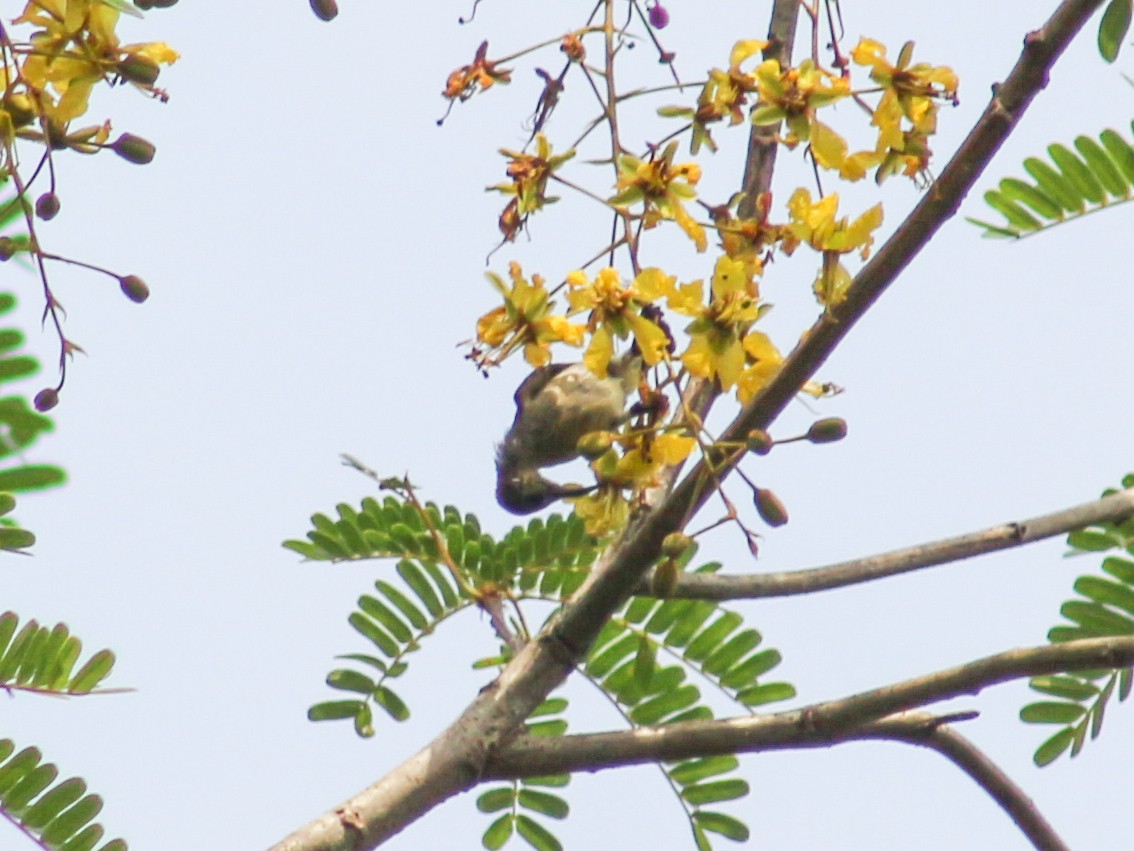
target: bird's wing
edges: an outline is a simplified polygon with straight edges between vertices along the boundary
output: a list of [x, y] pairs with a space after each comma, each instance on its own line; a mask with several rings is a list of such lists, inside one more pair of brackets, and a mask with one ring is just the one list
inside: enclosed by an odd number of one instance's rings
[[537, 395], [558, 375], [571, 364], [549, 364], [537, 368], [521, 383], [514, 395], [514, 399], [518, 409]]

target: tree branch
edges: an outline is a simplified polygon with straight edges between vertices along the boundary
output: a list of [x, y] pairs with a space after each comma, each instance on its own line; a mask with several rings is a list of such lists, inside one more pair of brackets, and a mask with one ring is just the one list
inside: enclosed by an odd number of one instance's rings
[[1071, 851], [1024, 791], [979, 749], [966, 738], [947, 725], [948, 719], [924, 713], [904, 713], [880, 721], [864, 729], [860, 738], [898, 741], [928, 748], [946, 757], [967, 774], [1009, 815], [1038, 851]]
[[624, 731], [554, 737], [521, 736], [490, 757], [481, 779], [505, 779], [580, 771], [591, 771], [660, 761], [667, 762], [705, 756], [822, 747], [862, 738], [878, 738], [871, 732], [881, 719], [943, 700], [976, 693], [992, 685], [1028, 677], [1078, 670], [1123, 668], [1134, 664], [1134, 637], [1084, 640], [1013, 650], [855, 695], [778, 713], [707, 721], [691, 721]]
[[[272, 851], [358, 851], [373, 848], [450, 797], [480, 781], [489, 758], [512, 739], [525, 718], [573, 670], [610, 614], [632, 594], [643, 574], [658, 556], [664, 535], [682, 527], [705, 500], [706, 471], [702, 461], [657, 508], [646, 511], [604, 555], [573, 599], [435, 741], [371, 786], [275, 845]], [[824, 314], [784, 363], [782, 370], [741, 412], [723, 438], [737, 441], [754, 428], [766, 428], [826, 359], [850, 329], [954, 211], [1034, 96], [1044, 86], [1049, 69], [1101, 0], [1064, 0], [1044, 28], [1028, 36], [1019, 61], [978, 123], [929, 193], [851, 284], [844, 304]]]
[[[725, 575], [715, 574], [682, 574], [668, 596], [673, 598], [723, 600], [794, 596], [863, 583], [1035, 542], [1099, 523], [1120, 522], [1134, 515], [1134, 487], [1093, 501], [1049, 514], [992, 527], [981, 531], [839, 563], [813, 568], [764, 574]], [[653, 575], [648, 575], [638, 585], [637, 594], [650, 595]]]

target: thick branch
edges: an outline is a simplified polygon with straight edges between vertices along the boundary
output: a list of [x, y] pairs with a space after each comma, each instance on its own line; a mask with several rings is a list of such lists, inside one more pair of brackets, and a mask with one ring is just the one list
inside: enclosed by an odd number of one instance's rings
[[943, 722], [947, 720], [923, 713], [908, 713], [882, 720], [866, 728], [860, 738], [868, 739], [872, 738], [897, 741], [929, 748], [946, 757], [973, 779], [1011, 818], [1039, 851], [1071, 851], [1065, 844], [1024, 791], [978, 748], [970, 741]]
[[822, 747], [864, 737], [874, 723], [889, 716], [962, 695], [975, 694], [992, 685], [1018, 679], [1067, 671], [1124, 667], [1134, 664], [1134, 637], [1084, 640], [1010, 651], [852, 696], [779, 713], [719, 720], [687, 722], [615, 732], [554, 737], [521, 736], [493, 756], [485, 767], [483, 779], [496, 779], [604, 769], [660, 761], [666, 762], [711, 755]]
[[[658, 555], [664, 535], [681, 527], [704, 501], [705, 469], [699, 464], [660, 505], [634, 522], [623, 538], [604, 555], [573, 600], [430, 745], [358, 795], [305, 826], [275, 846], [272, 851], [356, 851], [373, 848], [451, 796], [478, 783], [489, 758], [513, 737], [525, 718], [572, 671], [607, 618], [632, 594], [642, 576]], [[1043, 87], [1049, 69], [1101, 0], [1065, 0], [1042, 30], [1027, 36], [1022, 56], [978, 124], [922, 202], [850, 286], [846, 300], [838, 309], [825, 313], [785, 362], [782, 371], [742, 411], [724, 437], [735, 441], [754, 428], [766, 428], [835, 348], [842, 338], [943, 223], [955, 213], [959, 203], [1039, 89]], [[851, 713], [845, 724], [861, 723]], [[887, 713], [906, 708], [895, 704]]]
[[[683, 574], [668, 596], [679, 598], [719, 600], [792, 596], [863, 583], [942, 564], [951, 563], [988, 553], [1024, 545], [1099, 523], [1120, 522], [1134, 514], [1134, 487], [1066, 510], [1024, 520], [1007, 523], [981, 531], [853, 560], [809, 569], [750, 575]], [[636, 589], [639, 594], [650, 594], [652, 577], [646, 577]]]

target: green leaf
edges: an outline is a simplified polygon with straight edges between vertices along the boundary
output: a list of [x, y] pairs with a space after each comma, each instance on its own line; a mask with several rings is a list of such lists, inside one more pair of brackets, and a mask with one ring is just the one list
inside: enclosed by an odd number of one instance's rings
[[701, 660], [708, 656], [729, 634], [739, 627], [744, 620], [739, 614], [729, 611], [725, 611], [695, 637], [685, 651], [685, 658], [695, 661]]
[[1069, 533], [1067, 540], [1068, 545], [1076, 549], [1091, 552], [1103, 551], [1121, 546], [1110, 534], [1088, 530], [1078, 530]]
[[36, 543], [36, 536], [31, 532], [22, 528], [0, 527], [0, 549], [11, 551], [16, 551], [28, 549]]
[[566, 719], [561, 718], [537, 722], [530, 722], [526, 724], [526, 730], [529, 735], [545, 737], [552, 736], [562, 736], [568, 730], [568, 723]]
[[1106, 129], [1100, 135], [1100, 141], [1104, 148], [1123, 176], [1124, 180], [1130, 184], [1134, 184], [1134, 149], [1114, 129]]
[[361, 700], [341, 700], [339, 701], [328, 701], [315, 704], [308, 709], [307, 716], [309, 721], [319, 721], [338, 720], [355, 717], [366, 704]]
[[67, 687], [68, 691], [77, 694], [85, 694], [97, 687], [110, 673], [116, 660], [115, 654], [110, 649], [103, 649], [91, 656], [75, 675], [71, 679]]
[[713, 676], [719, 676], [735, 664], [746, 654], [753, 649], [763, 640], [759, 632], [753, 629], [749, 629], [738, 633], [732, 637], [706, 659], [703, 665], [703, 670], [706, 675]]
[[1134, 562], [1121, 558], [1112, 556], [1103, 560], [1102, 565], [1102, 569], [1127, 585], [1134, 585]]
[[336, 689], [356, 692], [369, 695], [376, 687], [375, 682], [362, 673], [347, 669], [337, 669], [330, 672], [326, 679], [327, 685]]
[[796, 696], [796, 691], [790, 683], [775, 682], [760, 685], [740, 691], [735, 698], [745, 706], [754, 706], [791, 699]]
[[1032, 678], [1029, 682], [1030, 687], [1039, 692], [1073, 701], [1082, 701], [1091, 699], [1099, 695], [1099, 689], [1094, 685], [1071, 675], [1051, 675]]
[[401, 612], [414, 628], [420, 631], [426, 629], [429, 625], [429, 619], [412, 601], [395, 586], [382, 580], [378, 580], [375, 584], [376, 588]]
[[36, 797], [55, 781], [59, 771], [53, 763], [42, 763], [26, 774], [11, 788], [2, 796], [3, 808], [12, 813], [19, 813]]
[[1058, 759], [1061, 754], [1070, 747], [1070, 742], [1076, 737], [1071, 727], [1065, 727], [1037, 748], [1032, 758], [1036, 766], [1043, 767]]
[[1080, 195], [1093, 204], [1101, 204], [1105, 198], [1101, 185], [1087, 166], [1075, 153], [1063, 145], [1057, 143], [1048, 146], [1047, 150], [1049, 155], [1064, 175], [1074, 186]]
[[753, 654], [729, 670], [721, 677], [720, 683], [724, 688], [737, 689], [754, 683], [758, 677], [779, 665], [782, 660], [780, 652], [773, 647]]
[[686, 801], [695, 806], [722, 801], [733, 800], [748, 795], [749, 787], [745, 780], [737, 778], [732, 778], [682, 788], [681, 795]]
[[1020, 719], [1027, 723], [1046, 723], [1071, 724], [1082, 718], [1086, 711], [1083, 707], [1075, 703], [1047, 701], [1029, 704], [1020, 710]]
[[1111, 0], [1102, 17], [1098, 33], [1098, 48], [1101, 55], [1108, 63], [1113, 63], [1116, 59], [1131, 24], [1132, 0]]
[[656, 665], [656, 647], [648, 635], [643, 634], [639, 638], [638, 647], [634, 664], [634, 680], [644, 690], [648, 687], [653, 677]]
[[1020, 204], [1007, 198], [1000, 192], [996, 190], [987, 190], [984, 195], [984, 199], [987, 204], [1006, 218], [1011, 226], [1022, 231], [1032, 231], [1039, 230], [1042, 226], [1041, 222], [1034, 217]]
[[56, 819], [46, 826], [41, 835], [42, 841], [50, 846], [59, 845], [79, 831], [102, 810], [102, 800], [98, 795], [88, 794], [64, 812]]
[[529, 716], [531, 718], [559, 714], [566, 710], [568, 703], [567, 698], [557, 697], [545, 699]]
[[380, 706], [396, 721], [406, 721], [410, 716], [410, 711], [404, 702], [390, 688], [380, 684], [374, 691], [373, 696], [376, 703]]
[[746, 842], [750, 837], [749, 828], [741, 821], [731, 816], [717, 812], [698, 810], [692, 813], [693, 821], [702, 829], [716, 833], [736, 842]]
[[1047, 219], [1054, 219], [1061, 218], [1063, 211], [1059, 205], [1040, 189], [1016, 178], [1004, 178], [999, 185], [1001, 194], [1010, 201], [1023, 203], [1030, 207], [1038, 214]]
[[1123, 198], [1127, 194], [1128, 186], [1127, 182], [1104, 148], [1092, 138], [1081, 134], [1074, 140], [1074, 145], [1079, 154], [1086, 162], [1107, 193], [1117, 199]]
[[510, 813], [506, 813], [494, 821], [486, 830], [482, 838], [482, 845], [490, 851], [496, 851], [504, 846], [509, 840], [513, 834], [515, 817]]
[[520, 806], [554, 819], [565, 819], [569, 813], [569, 805], [564, 799], [551, 793], [525, 788], [521, 788], [518, 793], [517, 799]]
[[87, 787], [85, 782], [81, 778], [73, 777], [63, 781], [48, 791], [40, 798], [23, 814], [21, 821], [25, 826], [34, 830], [39, 830], [85, 794]]
[[1024, 168], [1042, 190], [1061, 205], [1068, 212], [1080, 212], [1084, 209], [1083, 199], [1073, 185], [1061, 174], [1042, 160], [1035, 157], [1031, 157], [1024, 160]]
[[1134, 615], [1134, 588], [1102, 578], [1090, 576], [1082, 576], [1075, 581], [1073, 588], [1076, 592], [1098, 603], [1113, 606]]
[[397, 572], [423, 603], [431, 615], [435, 618], [439, 617], [444, 613], [444, 609], [433, 588], [418, 566], [407, 560], [401, 560], [397, 566]]
[[497, 812], [512, 807], [516, 799], [516, 789], [511, 786], [492, 788], [484, 792], [476, 800], [476, 808], [485, 813]]
[[697, 758], [683, 762], [669, 770], [669, 776], [677, 783], [684, 786], [693, 784], [710, 777], [736, 770], [739, 766], [739, 760], [730, 754]]
[[408, 644], [413, 637], [413, 633], [401, 618], [377, 598], [367, 595], [361, 595], [358, 600], [358, 605], [361, 610], [383, 626], [388, 633], [397, 641], [402, 644]]
[[60, 485], [66, 481], [66, 474], [61, 468], [49, 465], [25, 465], [0, 471], [0, 491], [21, 492], [40, 490]]
[[547, 829], [525, 814], [518, 814], [515, 819], [515, 825], [518, 833], [537, 851], [562, 851], [562, 845]]
[[1063, 616], [1079, 624], [1096, 636], [1121, 636], [1134, 634], [1134, 620], [1095, 603], [1072, 600], [1065, 602], [1059, 610]]
[[398, 653], [398, 646], [389, 635], [382, 630], [375, 622], [360, 612], [352, 612], [348, 618], [348, 623], [386, 655], [394, 658]]
[[642, 703], [631, 710], [629, 716], [632, 722], [639, 725], [649, 725], [657, 723], [667, 716], [687, 708], [698, 701], [700, 697], [699, 691], [695, 686], [688, 684], [666, 693], [661, 694]]

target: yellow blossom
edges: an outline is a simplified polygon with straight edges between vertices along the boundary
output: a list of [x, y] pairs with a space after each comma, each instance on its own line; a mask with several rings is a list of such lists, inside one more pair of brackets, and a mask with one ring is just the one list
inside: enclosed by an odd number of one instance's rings
[[495, 356], [490, 358], [486, 352], [480, 352], [476, 359], [483, 365], [495, 365], [517, 348], [523, 348], [525, 359], [534, 366], [542, 366], [550, 361], [550, 345], [555, 342], [562, 342], [575, 346], [582, 346], [586, 327], [570, 323], [565, 317], [549, 313], [552, 306], [541, 275], [533, 275], [530, 282], [524, 277], [520, 265], [513, 262], [509, 268], [511, 287], [495, 273], [488, 273], [489, 280], [504, 299], [504, 305], [496, 308], [483, 315], [477, 322], [477, 342], [485, 345]]
[[642, 308], [673, 291], [675, 279], [656, 268], [644, 269], [627, 287], [623, 284], [620, 273], [615, 268], [605, 267], [591, 281], [581, 269], [569, 273], [566, 280], [569, 288], [567, 296], [571, 314], [588, 312], [587, 328], [592, 332], [592, 339], [583, 360], [592, 371], [603, 376], [614, 353], [614, 336], [623, 339], [632, 334], [647, 365], [654, 366], [666, 357], [670, 343], [668, 336], [659, 325], [642, 315]]
[[500, 216], [501, 228], [507, 241], [513, 241], [529, 215], [539, 210], [546, 204], [554, 203], [559, 198], [546, 195], [547, 182], [554, 171], [574, 156], [574, 149], [559, 155], [552, 155], [550, 144], [543, 133], [536, 133], [536, 152], [532, 154], [503, 149], [499, 152], [511, 159], [505, 171], [511, 182], [493, 185], [487, 188], [513, 196], [513, 201], [509, 203], [508, 210], [515, 210], [513, 215]]
[[[747, 362], [738, 381], [737, 388], [738, 398], [742, 404], [746, 404], [775, 377], [781, 369], [784, 358], [765, 333], [754, 331], [744, 337], [743, 348]], [[828, 386], [812, 380], [807, 382], [801, 390], [817, 398], [828, 395]]]
[[693, 162], [674, 164], [673, 159], [678, 145], [674, 141], [660, 154], [644, 160], [626, 154], [618, 158], [618, 192], [608, 201], [612, 206], [625, 208], [638, 203], [644, 204], [640, 219], [646, 228], [653, 228], [662, 220], [674, 220], [693, 241], [698, 251], [703, 251], [708, 247], [704, 227], [693, 218], [685, 208], [684, 202], [696, 197], [695, 185], [701, 177], [701, 167]]
[[833, 193], [813, 203], [808, 189], [799, 188], [792, 196], [788, 204], [791, 220], [789, 227], [796, 236], [823, 254], [823, 265], [814, 285], [815, 294], [820, 303], [826, 306], [835, 306], [843, 300], [851, 278], [839, 259], [842, 255], [858, 249], [862, 259], [866, 259], [873, 241], [872, 232], [882, 224], [882, 205], [875, 205], [851, 223], [847, 217], [837, 219], [838, 195]]
[[871, 67], [870, 78], [884, 89], [883, 96], [874, 111], [873, 124], [879, 128], [878, 149], [883, 152], [887, 150], [903, 150], [901, 121], [903, 117], [911, 123], [912, 129], [923, 136], [933, 134], [936, 129], [937, 99], [956, 101], [958, 78], [951, 68], [944, 66], [935, 67], [925, 63], [910, 66], [914, 44], [908, 41], [901, 50], [896, 65], [887, 62], [885, 46], [874, 40], [863, 37], [850, 54], [856, 64]]

